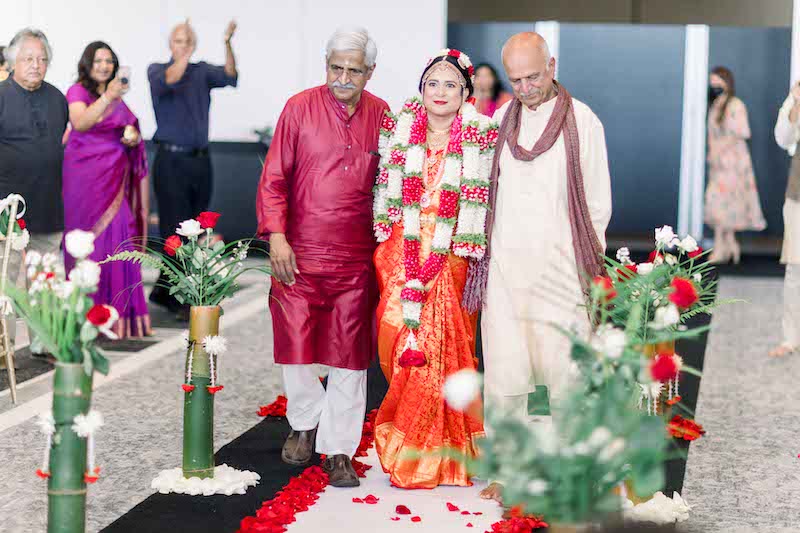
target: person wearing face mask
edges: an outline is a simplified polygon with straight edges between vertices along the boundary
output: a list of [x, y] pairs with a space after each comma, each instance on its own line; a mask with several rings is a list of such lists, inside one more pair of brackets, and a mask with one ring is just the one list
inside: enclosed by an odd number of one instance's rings
[[705, 194], [704, 222], [714, 229], [714, 247], [708, 259], [713, 263], [740, 262], [740, 247], [734, 232], [751, 230], [758, 231], [765, 229], [766, 224], [761, 207], [747, 141], [751, 136], [745, 104], [736, 96], [733, 73], [725, 67], [715, 67], [710, 76], [708, 126], [708, 182]]
[[[484, 398], [488, 409], [500, 410], [528, 420], [528, 396], [540, 385], [547, 386], [551, 400], [558, 400], [570, 384], [573, 374], [570, 339], [552, 324], [586, 334], [589, 328], [585, 296], [590, 279], [603, 273], [604, 235], [612, 213], [611, 184], [603, 125], [587, 105], [571, 96], [566, 87], [553, 80], [557, 61], [551, 57], [547, 43], [537, 32], [515, 34], [503, 46], [502, 61], [516, 97], [494, 114], [500, 125], [492, 172], [489, 217], [486, 231], [491, 241], [479, 272], [488, 274], [481, 322], [484, 362]], [[482, 498], [502, 500], [502, 480], [496, 480], [480, 493]], [[533, 422], [547, 429], [553, 423], [550, 416], [536, 416]]]
[[[326, 456], [323, 466], [333, 487], [355, 487], [360, 483], [351, 462], [360, 442], [365, 412], [367, 370], [374, 355], [374, 321], [377, 290], [371, 258], [376, 245], [372, 234], [372, 190], [379, 159], [377, 153], [380, 122], [388, 106], [383, 100], [364, 90], [376, 68], [377, 46], [366, 30], [359, 28], [343, 28], [331, 35], [326, 47], [326, 84], [303, 91], [289, 99], [280, 115], [261, 176], [256, 199], [259, 237], [269, 241], [273, 279], [269, 301], [273, 330], [275, 362], [281, 365], [287, 404], [287, 418], [292, 430], [283, 447], [282, 460], [295, 466], [309, 463], [315, 451]], [[327, 389], [322, 386], [313, 364], [323, 365], [329, 369]]]
[[[72, 127], [65, 149], [63, 176], [63, 189], [65, 208], [65, 232], [76, 229], [92, 232], [95, 236], [93, 253], [88, 258], [98, 262], [117, 252], [139, 248], [147, 234], [149, 186], [146, 152], [139, 131], [139, 121], [122, 99], [128, 88], [127, 80], [119, 79], [119, 60], [109, 45], [101, 41], [94, 41], [86, 47], [78, 64], [78, 80], [66, 93]], [[117, 310], [120, 318], [115, 325], [115, 333], [119, 338], [152, 335], [147, 305], [142, 287], [140, 266], [126, 262], [112, 262], [101, 266], [100, 284], [93, 298], [95, 303], [113, 305]], [[65, 264], [68, 272], [75, 264], [74, 258], [65, 253]]]
[[[171, 30], [169, 42], [171, 58], [168, 63], [151, 64], [147, 71], [157, 126], [153, 139], [158, 148], [153, 163], [153, 183], [156, 196], [160, 237], [165, 239], [174, 233], [180, 222], [196, 217], [199, 213], [208, 209], [212, 193], [212, 167], [209, 152], [209, 115], [212, 89], [230, 86], [237, 87], [238, 75], [232, 42], [237, 25], [231, 20], [224, 33], [225, 65], [212, 65], [205, 62], [191, 63], [197, 44], [197, 35], [188, 20]], [[188, 306], [180, 304], [169, 292], [169, 280], [163, 272], [149, 297], [150, 301], [176, 312], [179, 320], [188, 321]]]
[[[469, 457], [477, 454], [476, 440], [483, 436], [480, 404], [463, 414], [444, 402], [443, 385], [448, 376], [464, 370], [476, 371], [475, 351], [477, 311], [468, 311], [463, 304], [470, 266], [485, 250], [486, 197], [493, 141], [489, 129], [489, 118], [480, 114], [468, 99], [472, 95], [474, 69], [468, 56], [457, 50], [445, 49], [429, 61], [418, 84], [423, 99], [409, 99], [382, 132], [382, 167], [377, 182], [375, 200], [375, 230], [379, 244], [374, 258], [381, 295], [378, 311], [378, 349], [380, 365], [390, 385], [374, 422], [376, 451], [392, 485], [408, 489], [433, 488], [439, 485], [471, 486], [469, 472], [461, 462], [434, 454], [447, 446]], [[407, 457], [408, 450], [431, 453], [423, 458]]]

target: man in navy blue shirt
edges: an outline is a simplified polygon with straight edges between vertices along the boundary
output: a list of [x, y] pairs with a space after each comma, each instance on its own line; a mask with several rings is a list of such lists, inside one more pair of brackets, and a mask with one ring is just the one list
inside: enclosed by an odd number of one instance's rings
[[[189, 63], [197, 42], [195, 33], [188, 20], [173, 29], [170, 37], [171, 61], [165, 64], [151, 64], [147, 70], [157, 125], [157, 130], [153, 138], [158, 147], [153, 167], [153, 178], [159, 217], [159, 229], [162, 240], [172, 235], [181, 221], [193, 218], [208, 208], [212, 190], [212, 172], [208, 149], [210, 89], [237, 85], [238, 75], [231, 40], [236, 29], [236, 22], [230, 21], [225, 33], [226, 61], [224, 66], [215, 66], [204, 62]], [[162, 275], [149, 300], [177, 312], [180, 319], [188, 319], [188, 308], [179, 304], [164, 286], [168, 281]]]

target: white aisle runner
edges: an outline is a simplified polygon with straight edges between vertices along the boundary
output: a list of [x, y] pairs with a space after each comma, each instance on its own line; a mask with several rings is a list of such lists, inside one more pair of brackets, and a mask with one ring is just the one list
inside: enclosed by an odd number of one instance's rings
[[[329, 533], [345, 533], [381, 531], [456, 532], [462, 533], [491, 531], [491, 525], [502, 519], [502, 508], [495, 502], [480, 499], [479, 493], [485, 486], [484, 482], [478, 481], [471, 487], [441, 487], [431, 490], [406, 490], [392, 487], [389, 482], [389, 476], [383, 472], [373, 446], [368, 452], [368, 457], [358, 459], [372, 467], [361, 480], [361, 486], [357, 488], [341, 488], [328, 487], [321, 493], [318, 501], [306, 511], [296, 515], [296, 522], [288, 526], [289, 533], [325, 531]], [[379, 500], [376, 504], [354, 503], [353, 498], [363, 499], [372, 494]], [[412, 514], [398, 515], [395, 508], [400, 505], [407, 507]], [[448, 502], [458, 507], [459, 511], [448, 511]], [[411, 517], [419, 517], [419, 521], [413, 522]], [[469, 514], [462, 514], [466, 510]]]

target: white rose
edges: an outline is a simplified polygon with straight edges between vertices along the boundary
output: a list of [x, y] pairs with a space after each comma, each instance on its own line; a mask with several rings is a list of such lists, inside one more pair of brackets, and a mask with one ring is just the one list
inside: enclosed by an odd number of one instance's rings
[[534, 496], [538, 496], [544, 494], [547, 490], [549, 488], [549, 484], [545, 481], [540, 479], [536, 479], [529, 482], [527, 488], [529, 493]]
[[176, 230], [176, 234], [189, 238], [193, 238], [202, 234], [206, 231], [201, 227], [200, 222], [194, 219], [184, 220]]
[[450, 375], [446, 380], [443, 389], [445, 399], [450, 408], [456, 411], [461, 412], [467, 408], [480, 393], [481, 383], [481, 377], [477, 372], [471, 369], [464, 369]]
[[100, 274], [101, 270], [99, 265], [93, 261], [83, 260], [78, 263], [69, 274], [69, 280], [73, 282], [77, 287], [84, 289], [95, 289], [99, 282]]
[[676, 236], [671, 226], [666, 225], [655, 230], [655, 237], [656, 245], [660, 245], [663, 247], [669, 247], [672, 243]]
[[650, 324], [651, 327], [655, 329], [665, 329], [680, 322], [680, 313], [678, 309], [674, 304], [671, 303], [666, 306], [656, 309], [654, 319]]
[[73, 230], [65, 235], [65, 246], [68, 253], [77, 260], [84, 259], [90, 255], [94, 250], [94, 241], [95, 237], [93, 233], [80, 230]]
[[616, 438], [603, 449], [598, 456], [598, 461], [602, 463], [606, 463], [615, 457], [619, 454], [624, 451], [625, 447], [625, 440], [621, 438]]
[[57, 297], [63, 300], [67, 300], [72, 294], [76, 288], [74, 282], [68, 281], [64, 281], [54, 285], [53, 289]]
[[599, 328], [591, 343], [592, 347], [601, 352], [607, 357], [611, 359], [618, 359], [622, 354], [627, 342], [626, 333], [622, 330], [612, 326], [604, 325]]
[[611, 439], [613, 435], [609, 429], [603, 426], [600, 426], [593, 431], [588, 440], [590, 447], [597, 448], [605, 444]]
[[692, 236], [688, 235], [677, 244], [680, 249], [687, 253], [694, 252], [698, 250], [698, 244]]
[[39, 265], [42, 261], [42, 256], [38, 251], [32, 250], [28, 252], [27, 251], [25, 259], [25, 264], [30, 267], [34, 267]]
[[646, 262], [648, 263], [642, 263], [638, 264], [637, 269], [637, 273], [640, 275], [647, 275], [651, 273], [654, 267], [653, 263]]
[[12, 233], [12, 237], [11, 244], [12, 249], [16, 251], [20, 251], [25, 249], [29, 243], [30, 239], [30, 235], [27, 229], [23, 229], [20, 235]]
[[59, 258], [59, 256], [53, 253], [47, 253], [42, 256], [41, 262], [44, 267], [49, 268], [55, 265], [61, 265]]

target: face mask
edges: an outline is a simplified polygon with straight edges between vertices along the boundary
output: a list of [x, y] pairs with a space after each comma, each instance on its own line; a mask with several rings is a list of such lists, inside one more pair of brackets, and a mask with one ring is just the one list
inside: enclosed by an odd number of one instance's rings
[[712, 102], [718, 98], [718, 97], [724, 93], [724, 89], [720, 87], [718, 87], [710, 86], [708, 92], [708, 98], [710, 102]]

